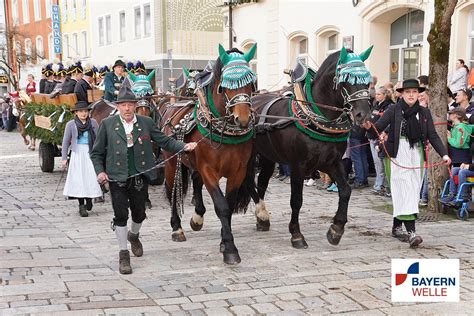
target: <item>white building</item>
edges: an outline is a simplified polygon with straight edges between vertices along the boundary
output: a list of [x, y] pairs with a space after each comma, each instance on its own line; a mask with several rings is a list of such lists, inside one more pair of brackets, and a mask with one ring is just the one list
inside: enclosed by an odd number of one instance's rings
[[150, 69], [156, 69], [156, 85], [161, 89], [167, 90], [169, 77], [175, 77], [180, 73], [183, 66], [193, 69], [203, 69], [209, 60], [217, 58], [217, 51], [218, 43], [222, 42], [223, 26], [221, 8], [217, 6], [223, 3], [219, 0], [142, 0], [128, 1], [98, 0], [91, 3], [90, 17], [92, 38], [91, 49], [91, 59], [95, 65], [112, 65], [117, 58], [128, 60], [140, 60], [144, 62], [146, 67]]
[[[338, 0], [261, 0], [257, 3], [251, 3], [235, 7], [233, 11], [233, 33], [235, 41], [234, 45], [246, 51], [254, 41], [258, 43], [256, 66], [259, 80], [259, 87], [273, 90], [286, 84], [287, 79], [282, 70], [295, 64], [296, 57], [306, 58], [308, 64], [316, 69], [329, 54], [340, 49], [343, 44], [357, 52], [361, 52], [370, 46], [375, 45], [371, 55], [366, 62], [371, 72], [379, 78], [379, 83], [393, 82], [429, 73], [429, 46], [427, 39], [431, 24], [434, 19], [434, 0], [366, 0], [360, 1]], [[474, 66], [474, 0], [459, 0], [453, 19], [450, 59], [450, 70], [454, 68], [456, 58], [463, 58], [468, 66]], [[228, 28], [224, 33], [224, 42], [228, 41]]]

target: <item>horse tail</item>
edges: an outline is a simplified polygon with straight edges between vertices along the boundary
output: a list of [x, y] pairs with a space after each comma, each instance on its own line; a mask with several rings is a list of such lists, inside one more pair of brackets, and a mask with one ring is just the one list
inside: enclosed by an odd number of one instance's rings
[[255, 175], [256, 155], [252, 154], [247, 164], [246, 175], [242, 183], [236, 192], [237, 195], [235, 205], [232, 211], [234, 213], [244, 213], [247, 211], [250, 201], [253, 196], [253, 192], [255, 192]]

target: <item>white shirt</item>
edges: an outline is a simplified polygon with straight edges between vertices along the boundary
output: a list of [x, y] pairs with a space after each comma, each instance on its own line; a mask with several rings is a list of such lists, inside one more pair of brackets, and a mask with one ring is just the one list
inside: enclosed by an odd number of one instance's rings
[[126, 122], [120, 115], [120, 119], [123, 125], [125, 132], [127, 140], [127, 147], [132, 147], [133, 145], [133, 137], [132, 133], [134, 124], [137, 122], [137, 119], [135, 114], [131, 122], [130, 123]]

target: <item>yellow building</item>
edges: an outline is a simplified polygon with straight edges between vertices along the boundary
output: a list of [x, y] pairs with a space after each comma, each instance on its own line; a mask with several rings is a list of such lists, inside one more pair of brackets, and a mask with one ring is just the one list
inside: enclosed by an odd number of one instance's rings
[[84, 0], [60, 0], [59, 3], [61, 14], [62, 51], [62, 61], [70, 59], [79, 59], [83, 62], [91, 58], [91, 43], [90, 18], [90, 1]]

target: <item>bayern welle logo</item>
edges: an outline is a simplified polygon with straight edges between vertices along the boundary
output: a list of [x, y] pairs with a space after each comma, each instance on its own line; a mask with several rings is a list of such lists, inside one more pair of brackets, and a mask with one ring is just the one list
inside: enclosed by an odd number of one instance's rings
[[403, 302], [420, 302], [459, 301], [459, 259], [392, 259], [392, 301]]

